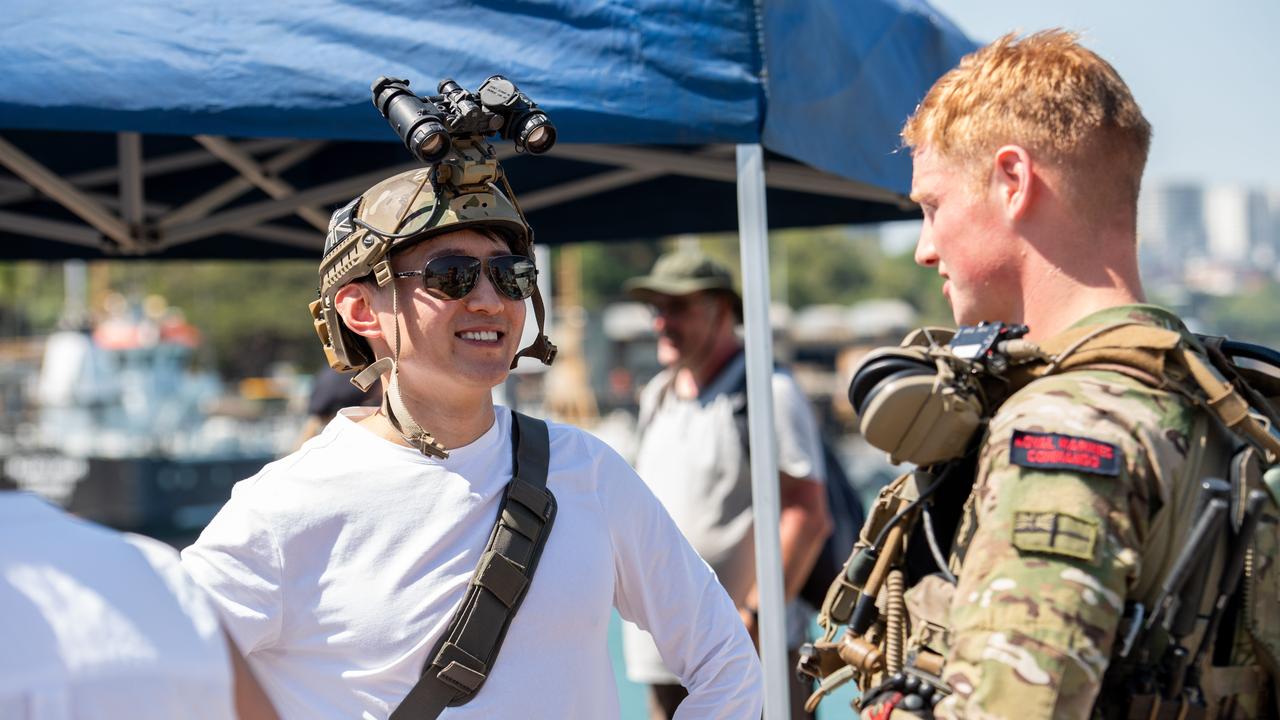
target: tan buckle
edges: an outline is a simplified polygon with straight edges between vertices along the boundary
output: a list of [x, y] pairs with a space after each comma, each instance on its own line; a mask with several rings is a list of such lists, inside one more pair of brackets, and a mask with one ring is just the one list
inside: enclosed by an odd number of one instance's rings
[[392, 271], [389, 260], [384, 259], [374, 266], [374, 274], [378, 287], [385, 287], [392, 281]]

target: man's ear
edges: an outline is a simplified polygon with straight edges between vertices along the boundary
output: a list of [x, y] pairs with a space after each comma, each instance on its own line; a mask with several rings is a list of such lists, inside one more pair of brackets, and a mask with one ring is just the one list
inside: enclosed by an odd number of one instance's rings
[[334, 306], [348, 329], [364, 338], [382, 338], [383, 334], [373, 303], [375, 290], [366, 283], [360, 282], [352, 282], [339, 289], [334, 298]]
[[1031, 155], [1025, 148], [1017, 145], [1005, 145], [995, 151], [992, 184], [998, 200], [1003, 208], [1007, 219], [1011, 221], [1022, 219], [1027, 213], [1034, 198], [1035, 186], [1034, 179], [1036, 171]]

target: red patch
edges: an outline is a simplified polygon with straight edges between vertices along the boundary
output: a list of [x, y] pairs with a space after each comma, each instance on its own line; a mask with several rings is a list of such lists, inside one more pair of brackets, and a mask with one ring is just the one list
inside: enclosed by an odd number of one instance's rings
[[1070, 470], [1116, 477], [1119, 473], [1121, 452], [1116, 445], [1092, 439], [1055, 433], [1043, 433], [1015, 430], [1010, 443], [1010, 460], [1013, 464], [1033, 469]]

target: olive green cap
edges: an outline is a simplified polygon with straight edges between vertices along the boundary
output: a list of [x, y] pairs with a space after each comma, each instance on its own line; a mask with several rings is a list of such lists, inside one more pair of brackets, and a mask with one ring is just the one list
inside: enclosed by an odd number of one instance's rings
[[660, 297], [675, 297], [710, 291], [724, 293], [731, 297], [735, 312], [741, 317], [741, 298], [735, 288], [732, 276], [725, 266], [697, 250], [679, 250], [659, 256], [650, 274], [630, 279], [624, 283], [624, 289], [635, 299], [645, 302], [651, 302]]

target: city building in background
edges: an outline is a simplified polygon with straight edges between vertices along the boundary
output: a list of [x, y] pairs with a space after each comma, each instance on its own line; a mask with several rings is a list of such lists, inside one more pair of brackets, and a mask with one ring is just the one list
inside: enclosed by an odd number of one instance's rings
[[1198, 183], [1164, 183], [1145, 188], [1139, 209], [1140, 256], [1144, 275], [1155, 293], [1181, 299], [1189, 292], [1220, 296], [1235, 294], [1265, 280], [1280, 280], [1277, 258], [1280, 251], [1280, 193], [1235, 185], [1206, 185]]

